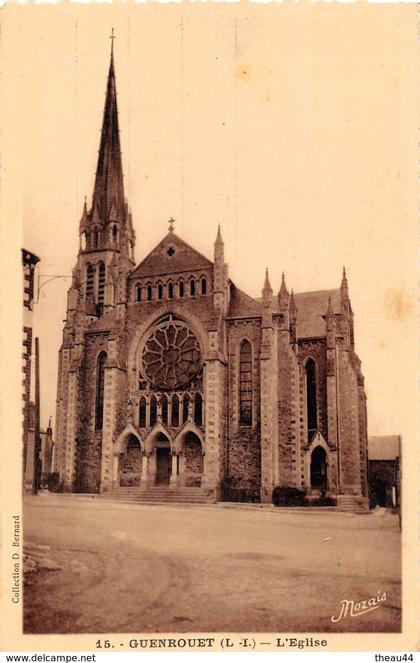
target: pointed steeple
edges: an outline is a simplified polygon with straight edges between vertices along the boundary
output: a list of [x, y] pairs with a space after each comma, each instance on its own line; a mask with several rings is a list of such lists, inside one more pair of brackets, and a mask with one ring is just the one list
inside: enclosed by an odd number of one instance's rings
[[280, 309], [282, 309], [288, 306], [289, 300], [289, 295], [286, 284], [284, 271], [283, 273], [282, 271], [282, 279], [280, 288], [278, 294], [278, 302]]
[[216, 236], [215, 246], [224, 246], [224, 244], [221, 233], [221, 228], [220, 224], [218, 224], [217, 237]]
[[266, 268], [265, 278], [263, 287], [262, 292], [262, 300], [264, 305], [268, 306], [271, 304], [273, 292], [270, 282], [269, 277], [268, 268]]
[[113, 39], [112, 34], [112, 42], [105, 103], [100, 145], [93, 197], [93, 208], [97, 207], [101, 222], [107, 222], [109, 215], [113, 201], [119, 214], [123, 214], [125, 200], [124, 195], [123, 177], [119, 131], [115, 74], [114, 68]]

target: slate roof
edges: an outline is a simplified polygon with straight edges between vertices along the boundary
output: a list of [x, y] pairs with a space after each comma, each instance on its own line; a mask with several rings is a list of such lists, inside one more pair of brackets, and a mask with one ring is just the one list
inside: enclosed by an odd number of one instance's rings
[[300, 339], [326, 336], [326, 331], [325, 316], [327, 311], [329, 296], [331, 299], [333, 313], [339, 314], [341, 310], [340, 288], [339, 289], [327, 290], [298, 293], [294, 294], [297, 311], [297, 337]]
[[[341, 306], [340, 289], [327, 290], [299, 293], [294, 295], [297, 309], [297, 335], [299, 339], [322, 337], [326, 336], [326, 331], [325, 316], [327, 311], [329, 298], [330, 296], [334, 314], [340, 314], [341, 310]], [[261, 316], [263, 309], [261, 299], [255, 299], [249, 296], [232, 284], [231, 287], [231, 302], [228, 317], [235, 317]], [[273, 312], [278, 311], [277, 302], [277, 298], [273, 297]]]
[[228, 317], [237, 317], [258, 316], [262, 315], [263, 308], [260, 301], [251, 297], [239, 289], [231, 282], [231, 296]]
[[391, 436], [373, 436], [368, 438], [368, 456], [369, 460], [395, 460], [399, 455], [399, 435], [393, 435]]
[[[131, 278], [136, 278], [149, 277], [184, 272], [194, 271], [208, 268], [213, 266], [212, 262], [181, 239], [171, 230], [136, 268], [131, 275]], [[167, 252], [171, 247], [176, 250], [171, 254]]]

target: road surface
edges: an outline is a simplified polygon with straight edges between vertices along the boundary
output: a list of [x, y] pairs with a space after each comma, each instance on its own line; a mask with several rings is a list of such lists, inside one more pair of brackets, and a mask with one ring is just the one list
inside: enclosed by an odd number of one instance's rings
[[[100, 633], [271, 632], [387, 632], [400, 630], [400, 536], [397, 517], [387, 514], [381, 517], [330, 512], [317, 513], [276, 509], [214, 506], [146, 505], [112, 502], [96, 497], [41, 494], [26, 499], [24, 514], [24, 540], [32, 546], [45, 546], [51, 567], [29, 577], [25, 593], [25, 633]], [[367, 613], [331, 622], [331, 616], [338, 618], [343, 600], [358, 602], [379, 596], [387, 598]]]

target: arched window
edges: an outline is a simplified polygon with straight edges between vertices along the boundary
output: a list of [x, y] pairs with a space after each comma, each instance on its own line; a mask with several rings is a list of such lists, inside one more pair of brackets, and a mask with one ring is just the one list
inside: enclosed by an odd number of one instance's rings
[[183, 399], [183, 423], [185, 423], [188, 421], [189, 413], [189, 409], [190, 397], [186, 394]]
[[100, 262], [98, 266], [98, 296], [97, 301], [99, 306], [102, 307], [104, 303], [105, 281], [105, 266], [103, 262]]
[[202, 424], [203, 417], [202, 416], [203, 412], [203, 408], [202, 397], [198, 392], [195, 396], [194, 403], [194, 419], [195, 423], [199, 426], [203, 425]]
[[137, 302], [141, 302], [141, 287], [142, 286], [138, 285], [136, 287], [136, 300]]
[[239, 383], [240, 399], [240, 413], [239, 420], [241, 425], [252, 425], [252, 349], [249, 341], [242, 341], [240, 348]]
[[114, 225], [112, 229], [112, 239], [114, 244], [118, 243], [117, 242], [118, 235], [118, 231], [117, 226]]
[[99, 231], [95, 229], [93, 233], [93, 248], [98, 248], [99, 244], [100, 236]]
[[93, 294], [94, 290], [95, 267], [88, 263], [87, 268], [86, 275], [86, 295], [88, 295]]
[[166, 395], [163, 395], [161, 399], [161, 413], [162, 421], [164, 424], [168, 424], [168, 401]]
[[148, 284], [150, 285], [147, 285], [147, 290], [146, 288], [147, 294], [147, 301], [151, 301], [152, 299], [152, 285]]
[[190, 284], [190, 294], [191, 296], [195, 296], [195, 290], [196, 292], [195, 285], [195, 280], [193, 279], [191, 279]]
[[179, 426], [179, 399], [177, 395], [173, 395], [175, 396], [172, 398], [171, 419], [171, 424], [174, 428]]
[[201, 282], [201, 294], [204, 295], [207, 293], [207, 282], [205, 277], [202, 277]]
[[152, 396], [152, 397], [150, 401], [150, 426], [152, 426], [156, 424], [157, 420], [157, 400], [155, 396]]
[[170, 282], [168, 284], [168, 298], [171, 299], [173, 298], [173, 284], [174, 283]]
[[179, 297], [182, 298], [184, 297], [184, 283], [181, 279], [179, 282]]
[[140, 399], [139, 406], [139, 427], [141, 428], [145, 428], [146, 426], [146, 410], [147, 408], [146, 403], [146, 399], [147, 398], [143, 397]]
[[316, 368], [315, 363], [313, 359], [309, 359], [306, 363], [305, 367], [306, 377], [306, 386], [307, 408], [307, 417], [308, 439], [312, 436], [313, 432], [317, 430], [317, 391]]
[[157, 293], [158, 298], [160, 301], [163, 297], [163, 286], [162, 284], [158, 284]]
[[86, 233], [82, 233], [81, 238], [81, 246], [82, 250], [85, 250], [87, 247], [87, 235]]
[[95, 430], [102, 430], [103, 424], [104, 396], [105, 374], [105, 365], [107, 357], [106, 352], [101, 352], [98, 357], [97, 361], [96, 384], [96, 395], [95, 418]]

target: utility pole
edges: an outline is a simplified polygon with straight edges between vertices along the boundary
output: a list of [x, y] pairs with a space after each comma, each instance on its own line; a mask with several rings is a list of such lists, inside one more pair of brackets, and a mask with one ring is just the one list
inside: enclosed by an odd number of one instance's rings
[[34, 443], [33, 473], [32, 492], [33, 495], [37, 495], [40, 482], [40, 467], [41, 461], [40, 456], [41, 446], [40, 423], [40, 372], [39, 349], [39, 339], [37, 336], [35, 339], [35, 420]]

